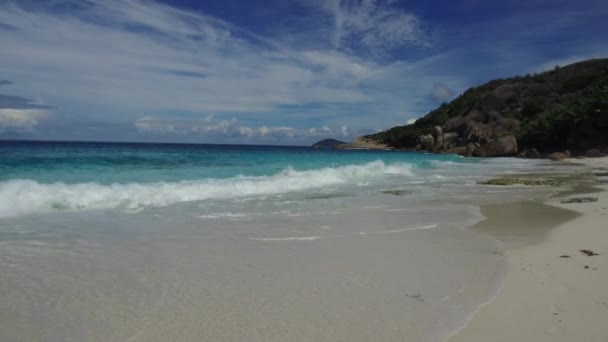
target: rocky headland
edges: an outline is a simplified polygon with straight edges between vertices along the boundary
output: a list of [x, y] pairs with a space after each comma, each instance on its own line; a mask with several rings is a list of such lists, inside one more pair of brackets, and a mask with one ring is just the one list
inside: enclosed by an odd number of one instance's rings
[[340, 148], [371, 148], [413, 150], [481, 157], [518, 156], [528, 158], [547, 158], [558, 160], [574, 156], [598, 157], [608, 154], [608, 59], [593, 59], [561, 67], [557, 66], [552, 70], [537, 74], [494, 80], [480, 86], [471, 88], [449, 103], [445, 103], [410, 125], [394, 127], [386, 131], [361, 137], [350, 144], [337, 146]]

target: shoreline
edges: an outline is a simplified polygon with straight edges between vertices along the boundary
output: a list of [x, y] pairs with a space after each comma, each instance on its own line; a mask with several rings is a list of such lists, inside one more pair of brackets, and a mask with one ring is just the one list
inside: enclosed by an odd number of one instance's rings
[[[608, 229], [603, 229], [608, 215], [608, 185], [599, 183], [592, 186], [585, 184], [576, 189], [561, 191], [538, 204], [548, 208], [544, 214], [535, 217], [540, 220], [529, 223], [529, 219], [513, 216], [517, 222], [509, 221], [509, 208], [504, 206], [498, 210], [492, 210], [491, 206], [481, 206], [487, 219], [472, 228], [478, 232], [494, 236], [502, 241], [506, 238], [505, 254], [508, 265], [507, 274], [495, 297], [482, 305], [473, 313], [467, 324], [446, 338], [449, 342], [472, 341], [573, 341], [577, 340], [600, 341], [608, 335], [605, 325], [608, 320], [608, 296], [603, 289], [608, 283], [607, 269], [608, 265]], [[570, 160], [585, 165], [596, 172], [608, 169], [608, 158]], [[510, 226], [509, 234], [513, 234], [513, 230], [535, 228], [535, 233], [527, 232], [527, 240], [509, 242], [509, 237], [498, 235]], [[561, 199], [573, 197], [598, 197], [597, 202], [561, 204]], [[600, 254], [589, 256], [584, 254], [583, 249]], [[555, 213], [563, 213], [556, 218]], [[543, 227], [543, 222], [551, 224]]]
[[[532, 223], [528, 218], [548, 209], [550, 219], [533, 239], [529, 230], [515, 231], [508, 225], [494, 227], [513, 237], [513, 244], [541, 240], [560, 217], [554, 212], [571, 213], [538, 203], [555, 192], [556, 188], [542, 187], [497, 188], [478, 185], [480, 177], [529, 173], [544, 170], [554, 176], [563, 168], [543, 163], [518, 163], [517, 159], [483, 163], [444, 163], [431, 158], [431, 166], [411, 175], [409, 166], [389, 170], [403, 176], [360, 191], [358, 186], [333, 189], [328, 194], [318, 189], [289, 198], [293, 204], [278, 206], [286, 197], [280, 197], [250, 206], [248, 202], [202, 208], [198, 203], [148, 208], [141, 211], [91, 210], [35, 215], [7, 220], [5, 237], [0, 250], [11, 264], [0, 264], [5, 278], [0, 305], [15, 313], [0, 320], [3, 339], [104, 340], [214, 340], [367, 341], [403, 341], [404, 336], [413, 341], [440, 341], [465, 326], [483, 303], [491, 302], [502, 289], [509, 266], [501, 240], [473, 227], [480, 221], [492, 223], [493, 217], [504, 224], [512, 215]], [[416, 183], [400, 183], [414, 176], [424, 180], [422, 188]], [[508, 218], [479, 212], [491, 207]], [[30, 312], [41, 316], [38, 322], [29, 317]]]

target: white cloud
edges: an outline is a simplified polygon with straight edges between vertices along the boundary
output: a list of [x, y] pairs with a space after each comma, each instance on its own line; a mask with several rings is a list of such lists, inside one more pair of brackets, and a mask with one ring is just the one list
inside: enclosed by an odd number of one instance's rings
[[157, 134], [188, 135], [206, 137], [238, 137], [246, 139], [253, 139], [259, 141], [267, 140], [275, 142], [278, 141], [289, 141], [295, 139], [306, 140], [311, 139], [332, 137], [349, 140], [368, 132], [348, 128], [344, 126], [329, 127], [297, 128], [286, 126], [265, 126], [251, 127], [244, 125], [239, 121], [233, 118], [228, 120], [215, 119], [212, 115], [200, 120], [182, 119], [165, 119], [150, 117], [142, 117], [134, 122], [134, 126], [139, 132]]
[[357, 0], [353, 1], [339, 0], [318, 0], [317, 4], [330, 16], [333, 27], [332, 44], [335, 49], [365, 48], [375, 55], [383, 55], [388, 50], [410, 46], [429, 47], [431, 39], [430, 30], [424, 22], [414, 14], [393, 5], [395, 1], [369, 0]]
[[432, 87], [431, 92], [431, 97], [436, 101], [447, 101], [452, 99], [455, 95], [455, 91], [445, 84], [440, 82], [435, 82]]
[[141, 112], [178, 110], [207, 113], [246, 113], [271, 111], [281, 106], [306, 105], [310, 103], [362, 103], [370, 100], [356, 85], [375, 66], [342, 53], [329, 51], [301, 51], [261, 38], [221, 20], [198, 13], [177, 9], [154, 2], [143, 1], [93, 0], [85, 2], [67, 0], [62, 2], [78, 4], [79, 10], [73, 13], [24, 8], [10, 2], [0, 5], [0, 22], [14, 29], [0, 31], [0, 40], [5, 48], [0, 56], [0, 73], [8, 79], [16, 81], [27, 92], [45, 98], [48, 102], [62, 103], [66, 107], [93, 107], [131, 113], [137, 111]]
[[27, 109], [14, 109], [0, 108], [0, 132], [13, 131], [29, 131], [33, 129], [38, 125], [40, 120], [46, 117], [48, 114], [45, 110]]

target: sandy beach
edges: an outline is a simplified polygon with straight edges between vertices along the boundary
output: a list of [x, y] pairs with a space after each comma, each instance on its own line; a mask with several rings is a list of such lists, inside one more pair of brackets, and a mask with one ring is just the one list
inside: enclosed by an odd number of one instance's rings
[[[608, 341], [608, 293], [606, 289], [608, 282], [608, 185], [597, 183], [597, 192], [586, 194], [570, 194], [550, 199], [545, 203], [551, 206], [575, 212], [578, 216], [550, 230], [545, 238], [538, 243], [521, 247], [516, 246], [506, 251], [509, 266], [506, 279], [496, 298], [478, 311], [467, 326], [448, 340], [453, 342], [468, 341]], [[595, 170], [599, 180], [607, 178], [600, 175], [608, 169], [608, 158], [576, 159], [571, 162], [582, 163]], [[573, 197], [596, 197], [598, 201], [589, 203], [560, 203], [563, 199]], [[522, 222], [513, 222], [515, 227]]]
[[[209, 147], [170, 146], [151, 151], [148, 146], [78, 146], [83, 156], [66, 160], [55, 176], [86, 177], [96, 183], [53, 183], [19, 180], [6, 180], [0, 231], [0, 341], [350, 341], [443, 341], [464, 327], [462, 340], [496, 340], [497, 322], [520, 324], [509, 317], [517, 317], [543, 335], [553, 322], [569, 329], [568, 341], [589, 332], [598, 341], [605, 316], [592, 310], [604, 310], [600, 278], [605, 249], [596, 233], [566, 227], [563, 239], [557, 225], [601, 216], [605, 195], [596, 203], [559, 205], [559, 198], [542, 203], [560, 189], [541, 182], [541, 173], [550, 184], [562, 184], [558, 180], [569, 176], [574, 184], [592, 177], [580, 174], [592, 166], [515, 158], [473, 159], [433, 154], [355, 151], [344, 152], [278, 148], [255, 150]], [[208, 174], [226, 172], [224, 162], [237, 163], [232, 178], [171, 181], [166, 172], [150, 171], [150, 165], [166, 165], [169, 150], [174, 164], [169, 177], [199, 177], [204, 167], [183, 170], [184, 158], [197, 165], [207, 163], [209, 153], [221, 161]], [[39, 168], [24, 164], [19, 174], [43, 169], [50, 157], [71, 152], [73, 145], [17, 149], [16, 159], [25, 153], [41, 155]], [[258, 172], [274, 167], [279, 156], [279, 165], [291, 164], [295, 167], [263, 176], [242, 177], [235, 173], [248, 165], [262, 165]], [[485, 184], [492, 179], [518, 179], [529, 176], [541, 186]], [[562, 188], [561, 196], [578, 197], [590, 185]], [[132, 153], [142, 165], [132, 171], [132, 158], [123, 166], [123, 153]], [[529, 340], [536, 335], [518, 328], [523, 338], [506, 336], [510, 340]], [[596, 320], [596, 330], [592, 330], [580, 311]], [[102, 158], [118, 161], [108, 167], [95, 163]], [[316, 160], [313, 170], [297, 162]], [[599, 256], [584, 256], [579, 250], [594, 250]], [[595, 225], [583, 222], [584, 229], [598, 229]], [[49, 176], [45, 174], [29, 173], [30, 178]], [[579, 207], [593, 215], [575, 213]], [[163, 179], [163, 183], [150, 183], [150, 179]], [[75, 175], [73, 169], [90, 171]], [[117, 168], [124, 174], [109, 172]]]

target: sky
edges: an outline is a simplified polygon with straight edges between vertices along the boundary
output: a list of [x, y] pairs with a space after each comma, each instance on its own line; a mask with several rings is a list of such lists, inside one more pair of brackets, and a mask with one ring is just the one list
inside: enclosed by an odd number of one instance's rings
[[415, 1], [377, 0], [0, 0], [0, 139], [171, 142], [303, 145], [328, 137], [345, 140], [412, 121], [462, 93], [467, 88], [497, 78], [538, 72], [585, 59], [608, 57], [608, 0], [505, 0], [501, 1], [461, 0]]

